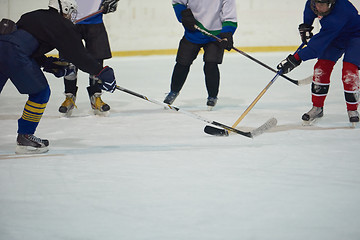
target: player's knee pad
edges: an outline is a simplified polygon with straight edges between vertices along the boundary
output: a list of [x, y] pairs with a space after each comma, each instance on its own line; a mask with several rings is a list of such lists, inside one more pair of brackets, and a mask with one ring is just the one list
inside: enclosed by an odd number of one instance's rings
[[29, 100], [33, 102], [35, 102], [41, 104], [46, 103], [48, 102], [50, 97], [51, 91], [49, 86], [46, 87], [46, 88], [39, 92], [35, 94], [29, 94]]
[[327, 95], [327, 94], [329, 90], [329, 84], [324, 84], [314, 83], [313, 81], [311, 88], [311, 90], [312, 94], [319, 95], [319, 96], [323, 95]]
[[77, 72], [78, 70], [76, 66], [72, 64], [70, 64], [68, 68], [67, 67], [67, 71], [66, 74], [64, 78], [66, 79], [64, 80], [76, 80], [77, 78]]
[[95, 75], [89, 75], [89, 85], [92, 86], [97, 84], [99, 80]]
[[358, 67], [355, 65], [351, 63], [347, 62], [343, 62], [342, 77], [343, 84], [344, 88], [344, 94], [346, 102], [349, 105], [355, 105], [358, 103], [359, 97], [359, 74]]

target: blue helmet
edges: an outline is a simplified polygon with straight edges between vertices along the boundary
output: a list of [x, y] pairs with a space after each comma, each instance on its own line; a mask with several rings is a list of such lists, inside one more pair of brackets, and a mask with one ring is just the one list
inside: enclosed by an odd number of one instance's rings
[[[336, 0], [311, 0], [311, 3], [310, 3], [312, 11], [317, 15], [320, 16], [327, 16], [331, 11], [335, 4]], [[325, 12], [319, 12], [316, 7], [316, 3], [324, 3], [328, 4], [329, 10]]]

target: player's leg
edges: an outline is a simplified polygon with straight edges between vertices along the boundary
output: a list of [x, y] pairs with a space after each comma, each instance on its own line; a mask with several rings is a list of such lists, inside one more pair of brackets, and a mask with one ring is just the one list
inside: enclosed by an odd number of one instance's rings
[[359, 76], [359, 71], [358, 69], [360, 65], [360, 38], [355, 38], [350, 40], [345, 51], [344, 60], [343, 59], [342, 79], [344, 90], [344, 94], [348, 113], [349, 121], [353, 123], [359, 122], [359, 114], [357, 110], [358, 106], [359, 96], [359, 87], [360, 83]]
[[211, 108], [215, 106], [217, 102], [217, 97], [219, 92], [220, 80], [220, 74], [218, 65], [222, 63], [223, 58], [224, 54], [224, 49], [220, 47], [217, 42], [209, 42], [204, 47], [204, 67], [205, 81], [208, 94], [207, 102], [207, 106]]
[[190, 70], [190, 67], [197, 56], [199, 52], [201, 47], [199, 44], [195, 44], [189, 41], [184, 37], [180, 41], [178, 50], [176, 58], [176, 63], [173, 70], [170, 87], [170, 91], [164, 100], [164, 103], [168, 104], [172, 104], [175, 100], [183, 86]]
[[[108, 59], [112, 57], [111, 52], [109, 41], [106, 29], [104, 23], [97, 24], [87, 24], [82, 26], [82, 35], [85, 41], [86, 47], [92, 56], [96, 59], [103, 65], [104, 59]], [[97, 113], [100, 112], [106, 112], [110, 110], [110, 106], [101, 99], [102, 91], [99, 85], [95, 76], [89, 75], [89, 87], [87, 88], [92, 109]]]

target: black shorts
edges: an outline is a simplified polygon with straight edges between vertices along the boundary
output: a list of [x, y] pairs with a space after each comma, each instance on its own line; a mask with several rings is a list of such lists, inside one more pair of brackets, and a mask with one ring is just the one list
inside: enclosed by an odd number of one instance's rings
[[180, 41], [176, 59], [176, 62], [183, 65], [187, 66], [191, 65], [196, 58], [201, 48], [205, 49], [204, 50], [204, 54], [203, 59], [204, 62], [221, 64], [223, 59], [224, 53], [224, 49], [220, 47], [218, 43], [216, 42], [211, 42], [204, 44], [196, 44], [189, 41], [184, 37]]
[[75, 25], [82, 38], [85, 42], [85, 46], [86, 48], [94, 58], [100, 60], [104, 59], [108, 59], [112, 57], [111, 52], [110, 46], [108, 38], [107, 32], [103, 23], [98, 23], [100, 24], [77, 24]]

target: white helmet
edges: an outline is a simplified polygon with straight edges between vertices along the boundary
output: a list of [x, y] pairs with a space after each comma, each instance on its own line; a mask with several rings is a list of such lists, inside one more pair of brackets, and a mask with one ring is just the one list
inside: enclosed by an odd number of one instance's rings
[[72, 19], [74, 19], [76, 18], [77, 10], [77, 2], [74, 0], [49, 0], [49, 4], [48, 6], [53, 8], [57, 10], [60, 14], [63, 14], [68, 16]]

